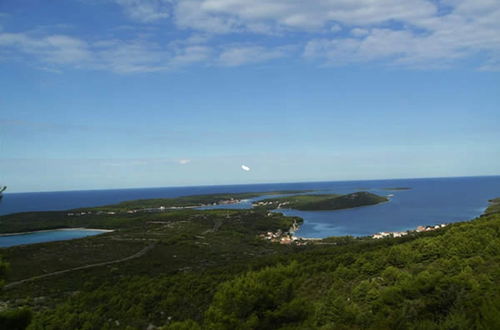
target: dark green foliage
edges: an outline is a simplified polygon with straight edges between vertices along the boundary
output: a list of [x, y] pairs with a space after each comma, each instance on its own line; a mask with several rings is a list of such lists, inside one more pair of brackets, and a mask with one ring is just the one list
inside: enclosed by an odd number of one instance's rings
[[498, 213], [500, 213], [500, 198], [496, 198], [491, 200], [490, 199], [490, 204], [484, 213], [484, 215], [488, 215]]
[[138, 217], [133, 214], [107, 215], [99, 215], [93, 214], [81, 216], [67, 216], [68, 211], [54, 211], [50, 212], [35, 212], [19, 213], [0, 216], [0, 233], [13, 233], [62, 228], [77, 228], [81, 227], [90, 228], [110, 229], [119, 228], [128, 228], [134, 226]]
[[[137, 225], [138, 220], [157, 217], [158, 210], [152, 213], [148, 212], [148, 209], [156, 209], [162, 206], [166, 209], [160, 213], [178, 212], [177, 209], [169, 210], [168, 208], [187, 208], [195, 206], [207, 205], [224, 201], [244, 199], [265, 195], [277, 195], [309, 192], [307, 190], [301, 191], [291, 190], [289, 191], [282, 191], [247, 193], [219, 194], [185, 196], [174, 198], [153, 199], [128, 201], [113, 205], [99, 207], [60, 211], [36, 212], [28, 212], [18, 213], [0, 216], [0, 233], [13, 233], [62, 228], [69, 228], [80, 227], [105, 229], [130, 228]], [[126, 213], [131, 210], [142, 210], [137, 213]], [[87, 213], [80, 216], [81, 212]]]
[[294, 297], [294, 272], [298, 265], [293, 263], [288, 266], [279, 265], [272, 268], [266, 268], [258, 272], [249, 273], [220, 285], [206, 314], [206, 323], [208, 329], [256, 329], [261, 328], [272, 329], [290, 323], [301, 322], [308, 314], [307, 306], [301, 298]]
[[32, 312], [28, 309], [24, 309], [10, 310], [0, 312], [0, 329], [17, 330], [24, 330], [30, 324], [32, 317]]
[[[0, 311], [0, 329], [17, 330], [24, 330], [30, 324], [32, 317], [32, 311], [26, 308], [22, 308], [20, 309], [9, 309]], [[8, 268], [8, 264], [4, 262], [2, 257], [0, 257], [0, 291], [2, 288], [4, 283], [3, 279]]]
[[283, 197], [264, 200], [260, 202], [272, 202], [273, 204], [265, 208], [276, 208], [281, 203], [285, 203], [283, 207], [301, 210], [317, 211], [322, 210], [333, 210], [350, 208], [362, 206], [372, 205], [388, 201], [386, 197], [379, 196], [368, 192], [358, 192], [344, 195], [327, 194], [307, 195], [300, 195]]
[[201, 329], [200, 325], [196, 322], [192, 320], [186, 320], [184, 321], [180, 321], [172, 322], [172, 323], [161, 328], [161, 330], [201, 330]]
[[2, 256], [0, 254], [0, 290], [1, 290], [4, 284], [4, 278], [8, 268], [8, 264], [4, 262], [4, 260]]
[[157, 208], [162, 206], [167, 207], [185, 207], [215, 204], [225, 201], [246, 199], [266, 195], [274, 195], [291, 194], [308, 192], [310, 190], [290, 190], [288, 191], [256, 192], [254, 193], [224, 193], [218, 194], [196, 195], [185, 196], [170, 198], [151, 199], [127, 201], [113, 205], [91, 208], [91, 210], [112, 211], [124, 211], [133, 209], [150, 208]]
[[[303, 307], [302, 314], [294, 312], [298, 319], [291, 321], [298, 328], [350, 329], [354, 328], [393, 329], [488, 329], [499, 328], [499, 292], [500, 258], [493, 246], [499, 246], [500, 216], [496, 215], [467, 223], [454, 225], [447, 231], [436, 237], [426, 236], [397, 244], [397, 240], [387, 240], [388, 245], [379, 243], [370, 244], [360, 241], [353, 260], [346, 259], [347, 254], [338, 248], [330, 248], [319, 251], [310, 250], [306, 261], [285, 266], [280, 265], [245, 275], [220, 286], [207, 313], [208, 328], [215, 324], [220, 328], [256, 328], [265, 329], [290, 327], [289, 320], [275, 319], [268, 321], [267, 317], [275, 312], [286, 301], [306, 299], [302, 306], [315, 306], [312, 313]], [[270, 273], [279, 279], [279, 274], [287, 280], [273, 281], [266, 278]], [[326, 292], [319, 283], [327, 281]], [[232, 300], [232, 304], [225, 305], [220, 302]], [[238, 299], [235, 290], [243, 297], [249, 299]], [[288, 283], [293, 283], [293, 291]], [[281, 297], [281, 302], [273, 297]], [[262, 302], [271, 301], [267, 305]]]

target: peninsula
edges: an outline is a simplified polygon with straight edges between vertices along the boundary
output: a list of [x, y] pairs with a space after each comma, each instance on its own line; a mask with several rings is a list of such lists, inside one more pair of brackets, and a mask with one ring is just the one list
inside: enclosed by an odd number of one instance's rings
[[234, 204], [246, 199], [263, 196], [294, 194], [310, 192], [310, 190], [288, 190], [284, 191], [231, 193], [184, 196], [171, 198], [147, 199], [127, 201], [111, 205], [75, 209], [60, 211], [23, 212], [0, 216], [0, 233], [18, 233], [63, 228], [88, 228], [113, 229], [127, 227], [133, 227], [137, 222], [136, 217], [155, 217], [150, 213], [161, 213], [193, 209], [208, 206]]
[[389, 198], [366, 192], [357, 192], [343, 195], [333, 194], [312, 194], [287, 196], [261, 200], [253, 204], [254, 206], [267, 209], [286, 208], [308, 211], [333, 210], [344, 209], [378, 204], [389, 201]]

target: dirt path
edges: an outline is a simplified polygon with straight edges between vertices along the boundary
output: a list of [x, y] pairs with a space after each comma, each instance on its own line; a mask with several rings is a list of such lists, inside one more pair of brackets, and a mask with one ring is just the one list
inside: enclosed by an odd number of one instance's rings
[[74, 271], [82, 270], [86, 269], [114, 264], [123, 262], [138, 258], [146, 254], [150, 250], [156, 246], [157, 242], [154, 242], [133, 255], [123, 258], [115, 260], [93, 264], [82, 266], [46, 274], [36, 276], [26, 279], [14, 282], [9, 283], [4, 286], [4, 289], [9, 289], [16, 286], [23, 284], [23, 283], [35, 281], [41, 279], [59, 275], [67, 273]]

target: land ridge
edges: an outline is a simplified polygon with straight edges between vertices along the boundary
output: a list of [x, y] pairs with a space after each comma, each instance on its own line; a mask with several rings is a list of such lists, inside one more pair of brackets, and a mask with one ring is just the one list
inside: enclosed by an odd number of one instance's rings
[[362, 191], [342, 195], [336, 194], [309, 194], [288, 196], [275, 198], [265, 199], [254, 203], [254, 206], [268, 209], [285, 208], [289, 208], [307, 211], [335, 210], [351, 208], [363, 206], [373, 205], [389, 201], [387, 197], [380, 196], [372, 193]]

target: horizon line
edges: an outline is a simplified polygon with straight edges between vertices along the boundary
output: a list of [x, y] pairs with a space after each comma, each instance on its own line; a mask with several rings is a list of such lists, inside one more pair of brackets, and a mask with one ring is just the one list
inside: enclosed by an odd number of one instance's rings
[[92, 191], [126, 190], [155, 189], [182, 188], [207, 187], [215, 187], [255, 185], [276, 184], [290, 184], [313, 183], [340, 182], [376, 181], [408, 180], [435, 179], [469, 178], [492, 177], [498, 177], [500, 174], [494, 174], [490, 175], [476, 175], [454, 176], [419, 177], [384, 178], [382, 179], [358, 179], [336, 180], [312, 180], [308, 181], [272, 182], [237, 183], [233, 184], [212, 184], [190, 185], [157, 186], [155, 187], [134, 187], [112, 188], [82, 189], [54, 190], [30, 191], [8, 192], [4, 195], [16, 194], [39, 193], [75, 192]]

